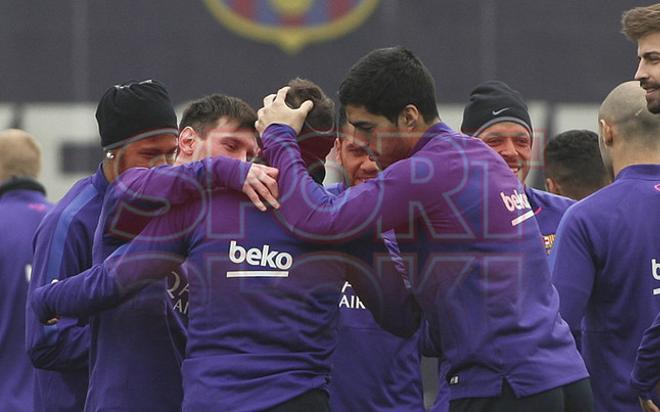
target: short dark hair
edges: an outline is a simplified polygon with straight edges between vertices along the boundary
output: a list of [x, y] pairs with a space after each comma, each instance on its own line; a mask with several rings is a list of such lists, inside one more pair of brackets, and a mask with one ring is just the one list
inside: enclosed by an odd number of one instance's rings
[[640, 38], [652, 33], [660, 31], [660, 4], [654, 4], [646, 7], [637, 7], [629, 10], [623, 13], [621, 21], [622, 25], [622, 31], [631, 41], [638, 41]]
[[336, 135], [335, 126], [335, 104], [318, 85], [308, 79], [294, 78], [286, 84], [290, 87], [285, 100], [289, 107], [298, 108], [305, 100], [311, 100], [314, 104], [313, 108], [308, 114], [298, 137], [300, 147], [303, 160], [307, 166], [309, 172], [315, 181], [321, 184], [325, 176], [324, 161], [334, 144], [334, 139]]
[[426, 122], [430, 122], [438, 116], [435, 94], [435, 83], [429, 71], [419, 59], [408, 49], [401, 47], [375, 49], [363, 57], [353, 66], [339, 87], [339, 99], [342, 106], [350, 105], [363, 106], [371, 113], [381, 115], [396, 124], [398, 115], [407, 105], [412, 104], [419, 110]]
[[298, 108], [304, 101], [309, 100], [313, 101], [314, 107], [308, 114], [305, 121], [308, 126], [318, 131], [327, 131], [334, 130], [335, 105], [333, 100], [329, 98], [319, 86], [308, 79], [296, 78], [289, 81], [286, 85], [290, 87], [285, 100], [288, 106], [294, 108]]
[[610, 181], [601, 157], [598, 141], [598, 135], [591, 130], [570, 130], [559, 134], [548, 142], [544, 152], [545, 170], [545, 178], [551, 178], [561, 185], [567, 196], [578, 200], [590, 194], [604, 186]]
[[185, 109], [179, 125], [179, 131], [189, 126], [202, 135], [207, 128], [214, 126], [217, 121], [222, 117], [227, 117], [238, 122], [240, 128], [254, 130], [257, 117], [256, 113], [253, 108], [240, 98], [219, 94], [212, 94], [191, 102]]

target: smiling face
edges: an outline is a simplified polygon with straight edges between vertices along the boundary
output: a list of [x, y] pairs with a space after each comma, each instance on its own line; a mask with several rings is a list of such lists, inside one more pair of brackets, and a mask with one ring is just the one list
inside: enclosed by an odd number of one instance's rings
[[648, 110], [653, 113], [660, 113], [660, 32], [653, 32], [638, 39], [638, 54], [639, 62], [637, 70], [635, 74], [635, 80], [640, 80], [640, 85], [646, 92], [646, 98]]
[[379, 170], [377, 164], [369, 156], [367, 145], [365, 142], [355, 138], [354, 133], [355, 129], [351, 124], [346, 124], [342, 129], [342, 137], [335, 140], [335, 145], [337, 162], [342, 166], [346, 182], [350, 186], [358, 185], [377, 176]]
[[365, 144], [365, 148], [369, 153], [371, 158], [379, 167], [382, 170], [397, 161], [408, 157], [411, 148], [405, 139], [402, 138], [405, 130], [400, 128], [384, 116], [371, 113], [362, 106], [346, 105], [346, 112], [348, 123], [355, 127], [354, 136], [356, 140]]
[[492, 125], [483, 131], [477, 137], [498, 153], [505, 161], [509, 166], [523, 184], [530, 170], [530, 164], [532, 153], [531, 149], [532, 141], [530, 133], [526, 128], [519, 124], [514, 122], [503, 122]]

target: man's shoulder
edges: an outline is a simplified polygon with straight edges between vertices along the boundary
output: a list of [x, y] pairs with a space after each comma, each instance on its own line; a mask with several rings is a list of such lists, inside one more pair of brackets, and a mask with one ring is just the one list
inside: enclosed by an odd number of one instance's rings
[[103, 197], [93, 185], [91, 176], [78, 180], [72, 187], [52, 209], [47, 213], [42, 222], [41, 227], [46, 227], [52, 225], [56, 225], [61, 221], [68, 223], [74, 223], [80, 220], [85, 220], [84, 215], [95, 215], [97, 221], [100, 211]]
[[340, 182], [336, 183], [332, 183], [324, 186], [324, 189], [328, 192], [334, 195], [338, 195], [346, 189], [344, 184]]
[[538, 206], [543, 206], [547, 208], [551, 208], [563, 212], [576, 203], [576, 201], [567, 197], [555, 194], [531, 187], [527, 187], [525, 192], [534, 199], [529, 199]]
[[622, 200], [622, 195], [627, 191], [625, 187], [615, 182], [597, 191], [575, 203], [567, 209], [564, 217], [567, 221], [576, 220], [597, 224], [598, 223], [615, 223], [617, 219], [613, 219], [612, 215], [617, 209]]

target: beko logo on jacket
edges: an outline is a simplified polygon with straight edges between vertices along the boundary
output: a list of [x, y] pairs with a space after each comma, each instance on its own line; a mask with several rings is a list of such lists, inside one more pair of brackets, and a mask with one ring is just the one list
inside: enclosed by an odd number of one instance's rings
[[500, 195], [504, 204], [507, 209], [512, 212], [517, 209], [517, 210], [521, 210], [527, 208], [531, 208], [529, 201], [525, 193], [519, 193], [515, 189], [512, 195], [507, 195], [503, 192], [500, 192]]
[[531, 205], [525, 193], [519, 193], [515, 188], [512, 195], [508, 195], [503, 192], [500, 192], [500, 196], [506, 209], [511, 212], [518, 211], [526, 209], [530, 209], [529, 211], [517, 217], [511, 221], [512, 226], [515, 226], [525, 221], [534, 216], [534, 213], [531, 209]]
[[[251, 248], [247, 249], [237, 244], [238, 242], [231, 240], [229, 250], [229, 258], [232, 263], [238, 264], [247, 263], [247, 265], [258, 267], [262, 269], [256, 270], [233, 271], [227, 272], [227, 278], [234, 277], [288, 277], [288, 270], [293, 264], [293, 259], [291, 254], [274, 250], [270, 250], [270, 245], [265, 244], [261, 249], [255, 248]], [[264, 268], [269, 268], [274, 270], [264, 270]]]

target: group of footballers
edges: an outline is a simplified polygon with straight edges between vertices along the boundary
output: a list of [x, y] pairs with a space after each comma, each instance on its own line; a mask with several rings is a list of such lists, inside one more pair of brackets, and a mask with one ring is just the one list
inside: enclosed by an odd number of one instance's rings
[[[257, 113], [241, 99], [215, 93], [188, 104], [179, 123], [165, 87], [154, 79], [111, 86], [99, 101], [96, 116], [105, 157], [94, 174], [77, 182], [55, 206], [50, 204], [37, 180], [40, 154], [32, 136], [14, 129], [0, 134], [0, 220], [3, 234], [0, 268], [12, 277], [4, 288], [27, 306], [25, 312], [7, 309], [0, 322], [3, 353], [0, 368], [7, 375], [0, 387], [1, 411], [424, 411], [420, 356], [437, 356], [440, 385], [433, 411], [659, 411], [660, 393], [660, 4], [624, 12], [623, 32], [637, 44], [640, 61], [635, 80], [616, 85], [600, 106], [598, 134], [576, 130], [557, 136], [545, 153], [549, 162], [568, 146], [578, 155], [567, 165], [555, 165], [546, 185], [553, 194], [524, 185], [531, 163], [534, 129], [523, 96], [504, 82], [491, 80], [476, 85], [465, 108], [460, 133], [440, 120], [433, 77], [413, 52], [401, 47], [375, 49], [354, 64], [339, 87], [339, 108], [314, 82], [297, 78], [266, 98]], [[344, 174], [342, 182], [324, 187], [325, 160], [331, 149]], [[9, 339], [26, 329], [25, 339]]]

